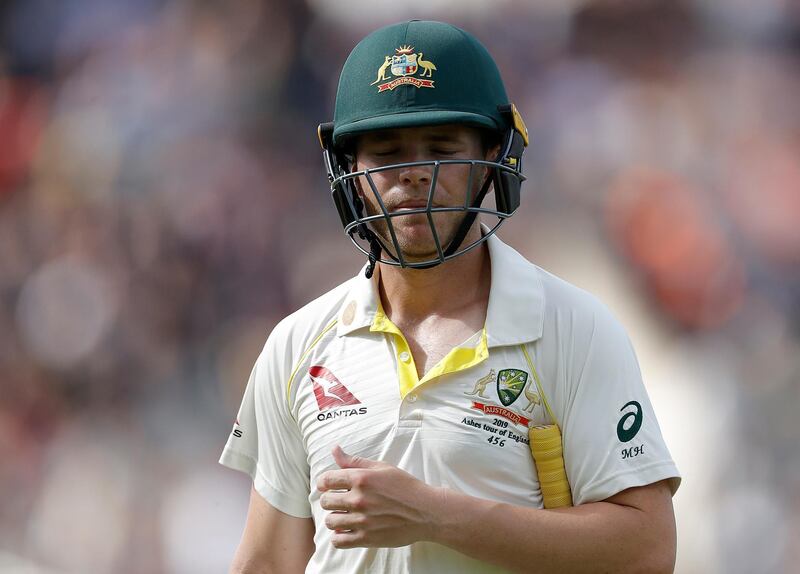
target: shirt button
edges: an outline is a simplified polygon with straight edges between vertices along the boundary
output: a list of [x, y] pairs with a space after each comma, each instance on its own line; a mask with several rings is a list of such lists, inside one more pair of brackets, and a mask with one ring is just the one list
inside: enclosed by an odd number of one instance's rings
[[399, 354], [399, 359], [403, 362], [408, 363], [411, 357], [409, 353], [405, 351], [404, 351]]
[[416, 402], [418, 398], [418, 395], [414, 393], [408, 395], [408, 401], [412, 403]]

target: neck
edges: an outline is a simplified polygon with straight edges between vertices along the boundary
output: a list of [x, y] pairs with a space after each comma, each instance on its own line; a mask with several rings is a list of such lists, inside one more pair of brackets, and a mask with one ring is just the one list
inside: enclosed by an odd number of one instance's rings
[[[387, 316], [395, 322], [417, 321], [432, 315], [448, 316], [476, 304], [488, 305], [488, 301], [491, 279], [488, 246], [484, 243], [471, 251], [429, 269], [402, 268], [385, 265], [380, 266], [379, 284], [381, 301]], [[476, 239], [471, 232], [463, 244], [468, 244]]]

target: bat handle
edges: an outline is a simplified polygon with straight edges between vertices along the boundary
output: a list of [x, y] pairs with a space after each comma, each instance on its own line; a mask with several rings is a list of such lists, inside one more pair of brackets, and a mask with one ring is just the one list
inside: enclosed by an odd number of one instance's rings
[[530, 449], [534, 459], [543, 499], [544, 507], [548, 509], [561, 507], [572, 506], [572, 500], [570, 486], [566, 474], [563, 452], [561, 432], [557, 425], [532, 426], [529, 430]]

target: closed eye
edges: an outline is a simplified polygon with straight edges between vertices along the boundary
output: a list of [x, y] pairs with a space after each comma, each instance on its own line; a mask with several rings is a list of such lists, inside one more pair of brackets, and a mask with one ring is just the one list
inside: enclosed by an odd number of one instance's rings
[[373, 151], [372, 150], [371, 155], [377, 157], [387, 157], [393, 155], [397, 153], [397, 149], [389, 149], [387, 150], [381, 150]]

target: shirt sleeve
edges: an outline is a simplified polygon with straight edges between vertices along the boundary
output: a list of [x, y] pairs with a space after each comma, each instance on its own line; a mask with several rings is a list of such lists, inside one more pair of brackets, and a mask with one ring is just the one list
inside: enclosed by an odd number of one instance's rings
[[247, 473], [252, 479], [255, 489], [270, 505], [287, 514], [304, 519], [311, 516], [311, 508], [309, 502], [310, 476], [307, 457], [298, 425], [289, 412], [285, 390], [292, 363], [290, 354], [286, 348], [286, 339], [277, 335], [275, 330], [268, 340], [250, 375], [237, 418], [219, 461], [224, 466]]
[[631, 342], [619, 322], [598, 302], [598, 308], [586, 326], [585, 333], [576, 334], [582, 344], [572, 347], [585, 349], [585, 360], [577, 359], [564, 372], [570, 373], [561, 405], [556, 405], [561, 419], [565, 465], [572, 492], [575, 505], [603, 500], [625, 489], [669, 479], [673, 495], [680, 482], [680, 474], [669, 453], [642, 380], [640, 369]]

